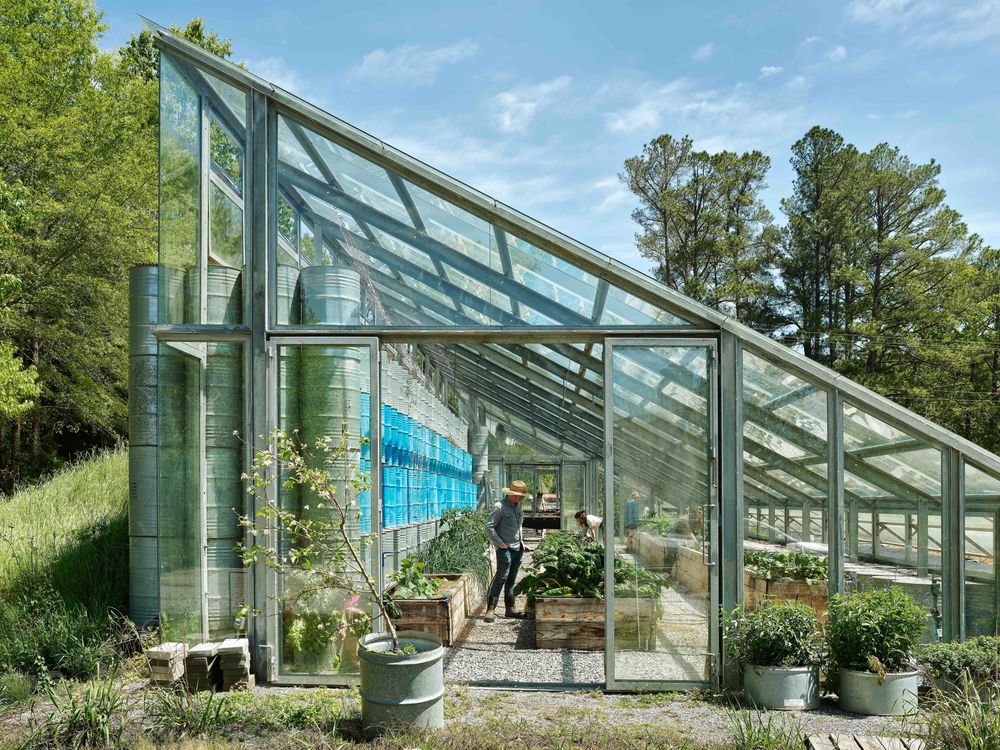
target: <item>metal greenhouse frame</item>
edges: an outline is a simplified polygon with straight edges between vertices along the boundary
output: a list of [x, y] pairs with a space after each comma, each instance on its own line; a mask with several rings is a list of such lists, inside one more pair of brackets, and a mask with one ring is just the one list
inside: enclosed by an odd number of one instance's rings
[[[313, 413], [290, 396], [292, 377], [326, 365], [314, 355], [346, 356], [370, 400], [371, 465], [380, 466], [388, 360], [448, 414], [425, 415], [439, 433], [455, 436], [461, 415], [469, 426], [500, 424], [539, 455], [564, 456], [579, 466], [579, 494], [604, 514], [607, 547], [622, 543], [620, 496], [630, 486], [642, 487], [661, 506], [698, 521], [705, 578], [705, 667], [646, 675], [616, 643], [614, 576], [607, 576], [605, 682], [609, 689], [670, 688], [716, 683], [726, 677], [718, 613], [742, 604], [746, 590], [744, 548], [796, 546], [829, 559], [828, 594], [896, 580], [926, 599], [929, 639], [957, 639], [1000, 630], [1000, 457], [715, 311], [443, 174], [240, 68], [151, 23], [161, 55], [160, 264], [133, 275], [132, 419], [156, 422], [131, 451], [133, 610], [194, 640], [230, 634], [233, 617], [252, 640], [260, 679], [329, 684], [340, 677], [284, 670], [275, 613], [276, 579], [261, 567], [238, 573], [232, 550], [241, 533], [228, 525], [233, 508], [253, 512], [239, 478], [289, 410]], [[408, 530], [384, 528], [382, 476], [372, 471], [371, 508], [373, 570], [380, 576]], [[237, 598], [250, 612], [236, 613]]]

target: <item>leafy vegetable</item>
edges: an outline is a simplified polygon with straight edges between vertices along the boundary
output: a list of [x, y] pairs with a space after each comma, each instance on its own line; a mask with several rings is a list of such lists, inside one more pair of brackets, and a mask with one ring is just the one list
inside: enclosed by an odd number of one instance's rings
[[397, 600], [404, 599], [425, 599], [434, 597], [438, 593], [440, 586], [440, 580], [424, 577], [424, 563], [415, 561], [411, 557], [402, 561], [400, 570], [392, 575], [392, 579], [395, 585], [392, 589], [392, 597]]
[[747, 612], [739, 607], [725, 617], [723, 640], [732, 659], [739, 664], [769, 667], [780, 666], [787, 667], [817, 664], [822, 661], [822, 643], [819, 639], [819, 623], [812, 609], [798, 601], [766, 599], [758, 609]]
[[473, 573], [484, 591], [488, 586], [492, 575], [489, 561], [486, 555], [488, 544], [484, 531], [486, 511], [468, 509], [460, 510], [448, 509], [441, 517], [442, 531], [422, 550], [411, 556], [412, 561], [423, 563], [424, 570], [433, 573]]
[[831, 658], [835, 665], [841, 668], [885, 674], [906, 671], [913, 667], [915, 647], [927, 627], [928, 613], [908, 596], [902, 588], [894, 586], [885, 589], [879, 588], [834, 596], [830, 606], [828, 624]]
[[824, 557], [817, 557], [804, 552], [794, 551], [786, 553], [758, 550], [744, 549], [744, 567], [754, 575], [770, 580], [783, 578], [811, 582], [826, 581], [828, 577], [828, 559]]
[[[527, 594], [530, 599], [540, 595], [551, 596], [576, 596], [590, 598], [602, 598], [604, 594], [604, 547], [595, 543], [586, 544], [576, 536], [565, 534], [554, 534], [544, 538], [534, 550], [531, 564], [526, 569], [527, 573], [515, 587], [515, 594]], [[615, 556], [615, 573], [616, 595], [635, 595], [637, 586], [639, 595], [643, 597], [656, 597], [667, 582], [665, 578], [630, 563], [620, 556]]]

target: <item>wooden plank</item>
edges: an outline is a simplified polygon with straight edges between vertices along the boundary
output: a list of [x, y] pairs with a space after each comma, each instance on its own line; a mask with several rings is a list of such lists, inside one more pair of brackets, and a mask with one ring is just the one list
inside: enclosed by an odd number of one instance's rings
[[925, 746], [924, 740], [916, 738], [907, 740], [908, 750], [924, 750]]
[[854, 737], [850, 735], [845, 735], [831, 734], [830, 736], [837, 750], [859, 750], [859, 746], [855, 741]]
[[889, 738], [882, 737], [878, 738], [884, 750], [907, 750], [907, 745], [902, 739], [896, 738]]
[[832, 741], [830, 735], [815, 735], [809, 737], [806, 742], [808, 750], [837, 750], [836, 746]]
[[882, 743], [878, 738], [861, 736], [855, 736], [854, 739], [858, 746], [863, 750], [884, 750]]

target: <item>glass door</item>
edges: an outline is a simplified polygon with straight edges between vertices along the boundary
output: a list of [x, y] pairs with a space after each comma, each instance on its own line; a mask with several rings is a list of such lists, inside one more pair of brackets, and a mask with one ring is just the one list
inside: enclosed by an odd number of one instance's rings
[[605, 342], [605, 388], [606, 462], [603, 530], [606, 553], [606, 680], [608, 689], [659, 689], [705, 685], [716, 682], [719, 655], [717, 509], [716, 342], [710, 339], [618, 339]]
[[[380, 466], [379, 425], [379, 341], [371, 337], [281, 337], [269, 344], [273, 401], [270, 407], [271, 424], [301, 447], [307, 463], [326, 467], [336, 493], [348, 508], [347, 528], [381, 591], [380, 538]], [[271, 575], [267, 622], [268, 642], [273, 644], [275, 682], [306, 684], [352, 684], [358, 681], [357, 638], [363, 634], [358, 610], [375, 612], [374, 601], [354, 600], [347, 592], [326, 584], [321, 560], [309, 570], [292, 566]], [[274, 482], [278, 505], [300, 517], [336, 521], [335, 512], [320, 502], [306, 488], [280, 481]], [[297, 544], [293, 533], [279, 532], [278, 548], [285, 555]], [[330, 452], [317, 449], [317, 442], [327, 438], [343, 448]]]

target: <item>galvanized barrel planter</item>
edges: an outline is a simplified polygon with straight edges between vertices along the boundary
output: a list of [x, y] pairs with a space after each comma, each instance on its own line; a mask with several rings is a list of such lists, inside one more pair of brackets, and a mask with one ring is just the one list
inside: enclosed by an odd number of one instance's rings
[[810, 710], [819, 705], [819, 669], [815, 666], [779, 667], [766, 667], [747, 665], [743, 671], [745, 691], [748, 701], [756, 707], [777, 710]]
[[901, 673], [888, 673], [880, 680], [877, 674], [841, 668], [838, 695], [840, 708], [855, 713], [880, 716], [903, 715], [910, 712], [916, 708], [918, 697], [919, 675], [917, 671]]
[[392, 729], [410, 727], [433, 729], [444, 726], [444, 709], [443, 648], [439, 639], [432, 634], [414, 631], [399, 631], [397, 635], [401, 649], [411, 645], [417, 650], [412, 654], [391, 654], [392, 642], [387, 633], [374, 633], [362, 637], [359, 643], [358, 654], [360, 665], [363, 730], [367, 736], [374, 736]]

